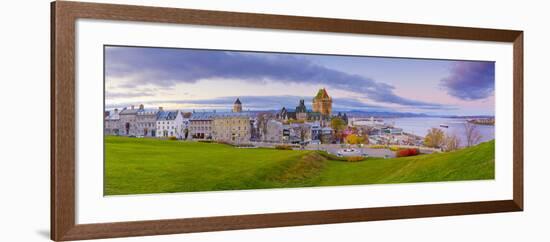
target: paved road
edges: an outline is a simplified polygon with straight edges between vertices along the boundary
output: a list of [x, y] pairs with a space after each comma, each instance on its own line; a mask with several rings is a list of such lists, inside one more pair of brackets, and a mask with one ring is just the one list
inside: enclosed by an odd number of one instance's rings
[[[373, 157], [395, 157], [395, 152], [391, 151], [387, 149], [383, 149], [363, 148], [353, 148], [360, 151], [359, 153], [366, 153], [368, 156]], [[337, 145], [331, 144], [332, 145], [324, 144], [322, 145], [310, 145], [306, 146], [307, 151], [308, 150], [323, 150], [328, 152], [332, 154], [337, 154], [338, 151], [342, 149], [341, 145]]]
[[[391, 158], [395, 157], [395, 152], [388, 149], [376, 149], [370, 148], [364, 147], [366, 148], [353, 148], [359, 150], [358, 154], [365, 153], [371, 157], [387, 157]], [[305, 149], [310, 150], [323, 150], [336, 155], [339, 150], [343, 149], [341, 144], [320, 144], [318, 145], [314, 144], [310, 144], [305, 147]], [[253, 144], [259, 147], [272, 147], [276, 144], [271, 143], [253, 142]], [[440, 152], [439, 150], [425, 147], [421, 147], [420, 149], [422, 153], [427, 153]], [[420, 147], [409, 146], [411, 147], [405, 146], [399, 146], [405, 148], [405, 147], [412, 148], [418, 148]]]

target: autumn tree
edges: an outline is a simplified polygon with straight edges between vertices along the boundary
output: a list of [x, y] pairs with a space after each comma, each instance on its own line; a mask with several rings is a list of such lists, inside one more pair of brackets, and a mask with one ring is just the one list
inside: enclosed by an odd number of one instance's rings
[[340, 118], [336, 117], [331, 120], [331, 128], [333, 129], [334, 133], [334, 137], [339, 141], [343, 140], [342, 139], [343, 134], [342, 134], [344, 129], [346, 128], [346, 124], [344, 120]]
[[466, 140], [466, 146], [469, 147], [476, 144], [480, 141], [482, 137], [476, 125], [472, 123], [468, 122], [467, 121], [464, 125], [465, 136]]
[[349, 144], [363, 144], [364, 142], [364, 137], [359, 136], [356, 134], [351, 134], [347, 136], [346, 135], [345, 142]]
[[441, 129], [437, 128], [431, 128], [428, 132], [428, 133], [425, 137], [424, 141], [424, 145], [428, 147], [439, 148], [441, 148], [444, 143], [445, 134], [444, 133]]

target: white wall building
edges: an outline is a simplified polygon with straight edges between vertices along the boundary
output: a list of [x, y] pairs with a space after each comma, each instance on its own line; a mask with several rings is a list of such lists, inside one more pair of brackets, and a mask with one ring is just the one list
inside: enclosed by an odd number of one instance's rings
[[183, 120], [183, 116], [182, 112], [178, 111], [162, 111], [157, 114], [156, 129], [156, 137], [175, 137], [179, 139], [182, 139], [184, 135], [185, 129]]

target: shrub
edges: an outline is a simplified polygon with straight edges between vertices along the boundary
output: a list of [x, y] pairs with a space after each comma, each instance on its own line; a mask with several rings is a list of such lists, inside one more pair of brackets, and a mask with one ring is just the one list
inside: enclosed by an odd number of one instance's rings
[[401, 157], [414, 156], [419, 154], [419, 150], [414, 148], [405, 148], [407, 149], [403, 149], [396, 151], [396, 155], [397, 157]]
[[403, 148], [401, 148], [398, 146], [390, 146], [389, 150], [390, 148], [390, 150], [396, 152], [394, 151], [398, 151], [402, 149]]
[[169, 136], [168, 139], [169, 140], [177, 140], [177, 137], [173, 136]]
[[383, 149], [388, 148], [384, 145], [372, 145], [370, 146], [369, 147], [369, 148], [376, 149]]
[[365, 157], [359, 156], [348, 156], [350, 157], [346, 157], [346, 160], [349, 162], [357, 162], [365, 160]]
[[288, 145], [277, 145], [276, 144], [275, 149], [282, 150], [292, 150], [292, 146]]

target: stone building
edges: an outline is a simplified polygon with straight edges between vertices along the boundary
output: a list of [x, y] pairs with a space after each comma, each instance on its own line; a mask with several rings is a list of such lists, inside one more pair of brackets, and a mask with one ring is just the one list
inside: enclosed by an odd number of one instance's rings
[[240, 100], [239, 99], [238, 97], [234, 103], [233, 107], [232, 112], [242, 112], [242, 104]]
[[120, 135], [130, 136], [134, 136], [138, 135], [137, 132], [137, 118], [136, 120], [138, 109], [135, 109], [133, 105], [132, 104], [131, 108], [125, 108], [119, 113], [120, 121]]
[[294, 111], [290, 111], [285, 108], [287, 107], [283, 107], [280, 112], [277, 113], [277, 118], [281, 120], [287, 121], [288, 120], [296, 120], [296, 112]]
[[162, 112], [162, 107], [159, 107], [159, 109], [144, 109], [143, 105], [140, 105], [140, 107], [137, 112], [136, 115], [136, 121], [137, 129], [136, 131], [138, 136], [155, 137], [156, 137], [157, 116], [159, 112]]
[[[284, 106], [276, 115], [277, 119], [284, 121], [295, 120], [304, 122], [319, 121], [321, 125], [325, 126], [327, 121], [330, 121], [330, 115], [325, 115], [318, 111], [314, 111], [308, 110], [303, 99], [299, 101], [299, 104], [295, 110], [287, 110]], [[331, 105], [329, 105], [329, 109], [331, 112]]]
[[277, 114], [277, 118], [285, 121], [292, 120], [306, 121], [308, 119], [309, 113], [306, 106], [305, 105], [305, 100], [301, 99], [298, 106], [296, 106], [295, 110], [287, 110], [284, 106]]
[[318, 112], [322, 114], [320, 115], [326, 116], [330, 116], [332, 111], [332, 99], [328, 94], [325, 88], [323, 88], [318, 91], [317, 95], [313, 98], [313, 112]]
[[296, 120], [304, 121], [307, 120], [308, 116], [307, 109], [305, 105], [305, 101], [302, 99], [301, 99], [298, 106], [296, 107], [295, 112]]
[[115, 108], [113, 111], [109, 111], [109, 115], [105, 117], [105, 123], [104, 130], [105, 130], [104, 134], [107, 135], [120, 135], [121, 127], [120, 119], [119, 110]]
[[312, 139], [312, 132], [311, 125], [307, 123], [294, 123], [290, 124], [290, 141], [293, 143], [297, 143], [310, 142]]
[[281, 122], [272, 119], [267, 121], [266, 126], [265, 132], [262, 137], [264, 142], [279, 143], [283, 142], [283, 132], [284, 126]]
[[194, 139], [211, 139], [212, 137], [212, 123], [213, 113], [193, 113], [190, 118], [189, 121], [189, 132], [190, 136]]
[[251, 136], [251, 128], [252, 130], [250, 119], [247, 115], [236, 114], [220, 114], [213, 117], [212, 122], [212, 136], [214, 140], [227, 142], [234, 143], [245, 143], [250, 142]]

